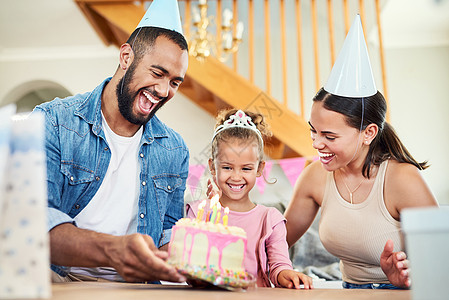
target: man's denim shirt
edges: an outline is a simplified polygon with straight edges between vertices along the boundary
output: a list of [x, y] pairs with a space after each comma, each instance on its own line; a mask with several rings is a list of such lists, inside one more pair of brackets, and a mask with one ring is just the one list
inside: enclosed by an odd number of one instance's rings
[[[101, 100], [102, 91], [111, 78], [108, 78], [91, 92], [62, 99], [57, 99], [37, 106], [35, 110], [45, 114], [48, 194], [48, 231], [62, 223], [74, 223], [74, 217], [86, 207], [99, 188], [108, 168], [111, 154], [102, 129]], [[168, 127], [155, 116], [145, 125], [140, 144], [139, 159], [140, 171], [140, 188], [137, 232], [151, 236], [157, 246], [162, 246], [170, 241], [171, 229], [175, 222], [183, 216], [184, 208], [184, 193], [188, 171], [189, 151], [180, 135]], [[53, 265], [53, 270], [64, 276], [63, 270]]]

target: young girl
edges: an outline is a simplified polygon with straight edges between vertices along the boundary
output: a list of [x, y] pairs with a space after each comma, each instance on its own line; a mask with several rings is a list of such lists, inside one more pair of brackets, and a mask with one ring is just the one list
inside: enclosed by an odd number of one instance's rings
[[[218, 120], [212, 142], [212, 156], [209, 160], [209, 166], [213, 179], [219, 190], [221, 206], [230, 208], [228, 225], [242, 227], [247, 233], [247, 247], [244, 265], [246, 270], [257, 277], [257, 286], [270, 287], [272, 282], [276, 287], [299, 288], [302, 282], [305, 289], [313, 288], [312, 279], [304, 274], [294, 271], [289, 257], [286, 235], [285, 219], [277, 209], [255, 204], [249, 199], [249, 193], [254, 186], [257, 177], [261, 176], [265, 163], [263, 159], [263, 136], [271, 136], [262, 115], [234, 109], [222, 112], [217, 118]], [[187, 217], [196, 218], [198, 207], [200, 200], [187, 205]]]

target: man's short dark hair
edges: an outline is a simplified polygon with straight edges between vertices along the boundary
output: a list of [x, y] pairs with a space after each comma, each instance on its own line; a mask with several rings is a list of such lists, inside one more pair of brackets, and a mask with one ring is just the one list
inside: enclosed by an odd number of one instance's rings
[[126, 43], [130, 44], [134, 52], [135, 57], [134, 60], [139, 61], [144, 55], [154, 44], [156, 40], [159, 36], [163, 36], [167, 38], [172, 41], [179, 46], [181, 50], [188, 50], [188, 45], [186, 40], [183, 35], [176, 31], [157, 27], [141, 27], [134, 30]]

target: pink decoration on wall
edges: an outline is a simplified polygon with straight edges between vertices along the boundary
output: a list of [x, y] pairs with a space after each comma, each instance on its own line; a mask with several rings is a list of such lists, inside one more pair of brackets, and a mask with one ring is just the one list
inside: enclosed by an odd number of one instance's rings
[[283, 159], [279, 161], [279, 164], [283, 171], [286, 176], [290, 182], [293, 187], [298, 177], [303, 170], [305, 166], [307, 159], [303, 157], [300, 157], [298, 158]]
[[201, 164], [197, 165], [190, 165], [189, 170], [189, 174], [187, 179], [187, 183], [189, 186], [193, 195], [195, 192], [195, 190], [201, 178], [204, 173], [206, 166]]
[[258, 188], [260, 193], [263, 194], [264, 192], [265, 187], [266, 183], [264, 179], [264, 177], [268, 179], [273, 165], [273, 162], [271, 161], [266, 161], [264, 170], [263, 171], [263, 176], [257, 177], [256, 182], [256, 184]]

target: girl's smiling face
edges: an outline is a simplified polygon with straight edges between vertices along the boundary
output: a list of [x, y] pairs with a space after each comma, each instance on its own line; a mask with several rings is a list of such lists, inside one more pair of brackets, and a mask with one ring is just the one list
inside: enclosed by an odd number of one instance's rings
[[322, 102], [318, 101], [313, 103], [311, 111], [311, 115], [309, 123], [311, 132], [311, 136], [313, 143], [313, 147], [318, 150], [320, 160], [324, 168], [328, 171], [334, 171], [339, 168], [347, 166], [351, 162], [364, 159], [363, 155], [360, 155], [360, 150], [363, 142], [361, 138], [360, 131], [350, 126], [346, 123], [345, 116], [339, 113], [324, 108]]
[[222, 196], [220, 200], [223, 206], [235, 206], [235, 202], [239, 202], [238, 206], [251, 204], [248, 194], [255, 185], [256, 178], [262, 174], [264, 163], [259, 161], [259, 148], [256, 140], [249, 141], [236, 138], [233, 138], [226, 141], [223, 140], [218, 143], [217, 155], [214, 160], [209, 160], [209, 166], [215, 183], [222, 192]]

